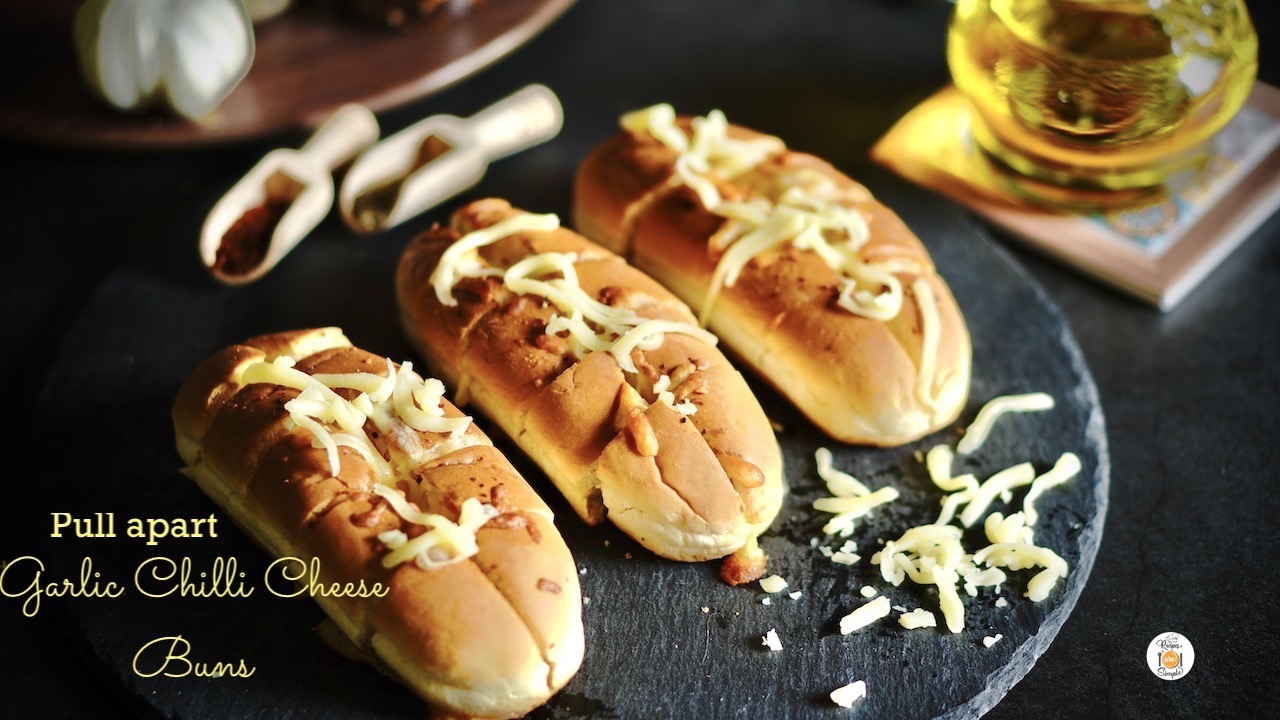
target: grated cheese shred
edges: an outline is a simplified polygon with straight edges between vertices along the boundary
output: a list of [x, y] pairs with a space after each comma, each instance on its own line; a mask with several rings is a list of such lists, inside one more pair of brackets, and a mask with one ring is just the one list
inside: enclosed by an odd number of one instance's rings
[[[1026, 596], [1034, 602], [1045, 600], [1057, 582], [1070, 572], [1067, 563], [1053, 551], [1035, 544], [1034, 526], [1039, 517], [1033, 505], [1043, 492], [1069, 481], [1081, 471], [1081, 460], [1073, 453], [1063, 453], [1051, 469], [1037, 477], [1031, 463], [1021, 463], [999, 471], [980, 484], [971, 474], [954, 476], [953, 468], [956, 452], [971, 452], [983, 443], [995, 419], [1008, 412], [1029, 412], [1053, 408], [1053, 398], [1041, 392], [995, 398], [981, 409], [961, 444], [955, 450], [943, 444], [932, 447], [923, 458], [931, 481], [945, 493], [939, 518], [934, 525], [911, 528], [901, 539], [889, 542], [871, 559], [881, 567], [882, 578], [896, 585], [908, 578], [919, 584], [938, 584], [942, 609], [952, 630], [963, 626], [963, 609], [954, 590], [958, 581], [969, 596], [976, 596], [979, 587], [1000, 587], [1008, 580], [1004, 570], [1042, 569], [1027, 584]], [[950, 524], [958, 515], [959, 523], [968, 528], [982, 518], [984, 533], [991, 544], [968, 556], [959, 545], [960, 528]], [[1030, 485], [1019, 513], [988, 512], [991, 504], [998, 498], [1007, 503], [1012, 499], [1012, 489]], [[914, 533], [927, 533], [929, 542], [923, 545]]]
[[964, 609], [958, 594], [959, 570], [965, 554], [960, 543], [961, 529], [955, 525], [920, 525], [909, 529], [899, 539], [886, 542], [884, 547], [872, 557], [872, 562], [880, 566], [882, 578], [896, 587], [909, 577], [916, 584], [936, 586], [945, 623], [951, 632], [956, 633], [964, 628]]
[[776, 574], [764, 578], [759, 581], [761, 589], [766, 592], [771, 594], [779, 592], [788, 586], [787, 580]]
[[858, 701], [867, 697], [867, 688], [864, 680], [858, 680], [836, 689], [830, 693], [830, 699], [837, 705], [844, 708], [850, 708]]
[[479, 552], [475, 533], [499, 512], [491, 505], [482, 503], [475, 498], [467, 498], [462, 504], [458, 522], [454, 523], [441, 515], [416, 511], [398, 491], [385, 485], [377, 485], [374, 492], [388, 501], [398, 514], [408, 522], [429, 528], [410, 540], [400, 529], [379, 533], [379, 539], [392, 550], [382, 560], [383, 566], [389, 568], [412, 559], [423, 570], [432, 570], [475, 555]]
[[875, 622], [889, 615], [891, 608], [888, 597], [880, 596], [864, 604], [842, 618], [839, 624], [841, 635], [847, 635], [866, 627]]
[[686, 417], [696, 414], [698, 408], [692, 401], [686, 400], [679, 403], [675, 403], [675, 396], [671, 389], [671, 377], [664, 372], [654, 384], [652, 389], [656, 397], [656, 401], [664, 404], [680, 415]]
[[762, 639], [762, 645], [768, 648], [768, 650], [772, 652], [781, 651], [783, 648], [779, 637], [776, 630], [771, 628]]
[[834, 468], [832, 455], [829, 449], [820, 446], [815, 452], [818, 474], [824, 481], [831, 496], [815, 500], [812, 505], [816, 510], [831, 513], [835, 516], [823, 526], [823, 532], [830, 535], [850, 536], [858, 520], [874, 509], [898, 499], [899, 493], [895, 488], [887, 487], [872, 491], [851, 475]]
[[972, 493], [977, 490], [978, 484], [975, 477], [971, 474], [956, 476], [952, 474], [954, 453], [950, 447], [944, 444], [940, 444], [930, 448], [925, 457], [927, 470], [932, 481], [939, 489], [948, 492], [964, 490]]
[[1044, 491], [1065, 483], [1075, 477], [1082, 470], [1082, 464], [1079, 457], [1073, 453], [1067, 452], [1062, 455], [1051, 470], [1038, 477], [1033, 481], [1030, 489], [1024, 499], [1023, 510], [1028, 525], [1034, 525], [1038, 519], [1038, 513], [1035, 509], [1034, 503]]
[[901, 614], [898, 619], [901, 626], [907, 629], [917, 629], [927, 627], [937, 627], [937, 621], [935, 615], [931, 612], [922, 608], [918, 608], [909, 612]]
[[1024, 462], [998, 472], [980, 484], [978, 488], [967, 502], [964, 510], [960, 512], [959, 518], [965, 527], [970, 527], [983, 515], [996, 497], [1014, 488], [1029, 485], [1035, 478], [1035, 471], [1030, 462]]
[[1049, 410], [1054, 407], [1054, 399], [1046, 393], [1028, 393], [1019, 395], [1001, 396], [990, 401], [980, 409], [974, 420], [966, 430], [965, 435], [957, 445], [956, 452], [960, 454], [970, 454], [976, 451], [985, 441], [996, 420], [1001, 416], [1010, 412], [1035, 412]]

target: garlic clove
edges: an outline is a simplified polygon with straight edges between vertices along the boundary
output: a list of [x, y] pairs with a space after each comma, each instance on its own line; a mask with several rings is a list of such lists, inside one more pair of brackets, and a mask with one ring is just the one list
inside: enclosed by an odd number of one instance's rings
[[217, 107], [248, 72], [254, 52], [254, 38], [251, 21], [239, 0], [215, 3], [204, 0], [177, 0], [173, 8], [168, 44], [163, 48], [169, 55], [162, 64], [167, 70], [164, 86], [171, 107], [187, 117], [198, 117]]

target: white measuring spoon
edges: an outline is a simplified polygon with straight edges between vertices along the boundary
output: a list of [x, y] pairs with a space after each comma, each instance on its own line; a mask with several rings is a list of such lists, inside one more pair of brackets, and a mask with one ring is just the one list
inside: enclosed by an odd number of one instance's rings
[[369, 109], [357, 104], [349, 104], [341, 107], [322, 123], [300, 149], [275, 149], [265, 156], [217, 202], [204, 222], [199, 247], [202, 262], [215, 279], [227, 284], [244, 284], [258, 279], [273, 267], [321, 222], [333, 206], [335, 193], [332, 173], [337, 168], [377, 141], [380, 131], [376, 118]]
[[344, 220], [354, 231], [366, 234], [392, 228], [477, 184], [491, 162], [553, 138], [563, 126], [563, 111], [557, 97], [548, 87], [531, 84], [466, 119], [450, 115], [433, 115], [389, 137], [362, 153], [345, 175], [339, 194], [339, 207]]

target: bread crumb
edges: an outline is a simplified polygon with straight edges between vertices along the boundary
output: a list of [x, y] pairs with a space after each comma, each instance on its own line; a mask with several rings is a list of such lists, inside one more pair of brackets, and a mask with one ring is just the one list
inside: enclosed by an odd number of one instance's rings
[[790, 599], [795, 600], [799, 599], [802, 595], [802, 591], [796, 591], [789, 594]]
[[870, 586], [863, 586], [860, 590], [860, 594], [865, 598], [871, 598], [878, 594], [878, 591], [874, 587]]
[[989, 648], [993, 646], [1003, 638], [1002, 634], [997, 633], [996, 635], [984, 637], [982, 642], [985, 647]]
[[771, 598], [767, 597], [765, 597], [761, 599], [761, 604], [766, 606], [771, 605]]
[[756, 538], [752, 537], [740, 548], [722, 561], [720, 571], [722, 579], [730, 585], [736, 586], [752, 582], [761, 578], [767, 566], [767, 556], [759, 546]]

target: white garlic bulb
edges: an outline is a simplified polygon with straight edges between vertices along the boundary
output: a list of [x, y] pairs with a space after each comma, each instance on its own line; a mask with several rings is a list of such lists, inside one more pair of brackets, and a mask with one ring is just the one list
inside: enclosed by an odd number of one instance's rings
[[255, 48], [252, 22], [241, 0], [87, 0], [78, 12], [75, 23], [75, 36], [82, 72], [90, 88], [115, 107], [126, 110], [140, 109], [159, 104], [191, 119], [200, 119], [219, 106], [243, 79], [252, 64]]

